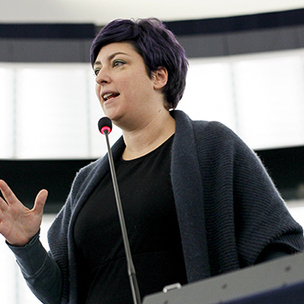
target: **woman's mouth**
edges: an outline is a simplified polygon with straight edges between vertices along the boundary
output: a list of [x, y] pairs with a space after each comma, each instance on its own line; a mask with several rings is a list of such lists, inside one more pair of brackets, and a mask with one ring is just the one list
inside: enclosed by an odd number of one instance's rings
[[110, 93], [106, 93], [102, 95], [102, 97], [104, 101], [107, 101], [120, 95], [119, 93], [109, 92]]

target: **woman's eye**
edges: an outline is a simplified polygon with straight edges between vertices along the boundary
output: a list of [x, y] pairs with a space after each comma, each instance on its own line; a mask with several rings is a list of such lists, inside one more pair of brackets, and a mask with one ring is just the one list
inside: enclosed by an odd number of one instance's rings
[[100, 70], [100, 68], [95, 68], [94, 71], [94, 75], [97, 76]]
[[120, 66], [126, 63], [124, 60], [114, 60], [113, 63], [113, 67]]

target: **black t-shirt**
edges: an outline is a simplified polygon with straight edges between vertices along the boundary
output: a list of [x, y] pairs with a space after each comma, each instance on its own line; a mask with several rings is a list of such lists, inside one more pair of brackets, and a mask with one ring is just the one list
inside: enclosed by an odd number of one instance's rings
[[[115, 164], [120, 194], [124, 212], [131, 250], [141, 296], [161, 291], [164, 286], [178, 282], [182, 284], [186, 284], [186, 276], [180, 236], [171, 183], [170, 172], [171, 149], [173, 136], [159, 147], [145, 156], [129, 161], [120, 160]], [[123, 243], [110, 172], [106, 177], [101, 181], [80, 212], [75, 224], [74, 235], [76, 246], [77, 265], [79, 286], [78, 290], [81, 304], [129, 304], [133, 303], [129, 280]]]

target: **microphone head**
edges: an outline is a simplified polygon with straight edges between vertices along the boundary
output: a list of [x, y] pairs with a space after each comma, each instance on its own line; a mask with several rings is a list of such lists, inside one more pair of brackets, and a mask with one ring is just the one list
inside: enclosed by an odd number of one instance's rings
[[102, 117], [98, 122], [98, 128], [99, 130], [102, 134], [106, 134], [104, 133], [106, 130], [107, 134], [110, 134], [112, 130], [112, 121], [107, 117]]

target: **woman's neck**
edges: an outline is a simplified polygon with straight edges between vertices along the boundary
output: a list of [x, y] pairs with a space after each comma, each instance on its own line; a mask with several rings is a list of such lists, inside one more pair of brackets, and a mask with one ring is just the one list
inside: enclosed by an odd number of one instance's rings
[[140, 157], [149, 153], [154, 150], [162, 144], [175, 133], [175, 121], [174, 119], [167, 110], [160, 111], [155, 117], [146, 123], [131, 131], [123, 131], [123, 135], [126, 146], [125, 150], [122, 156], [124, 160], [131, 160]]

